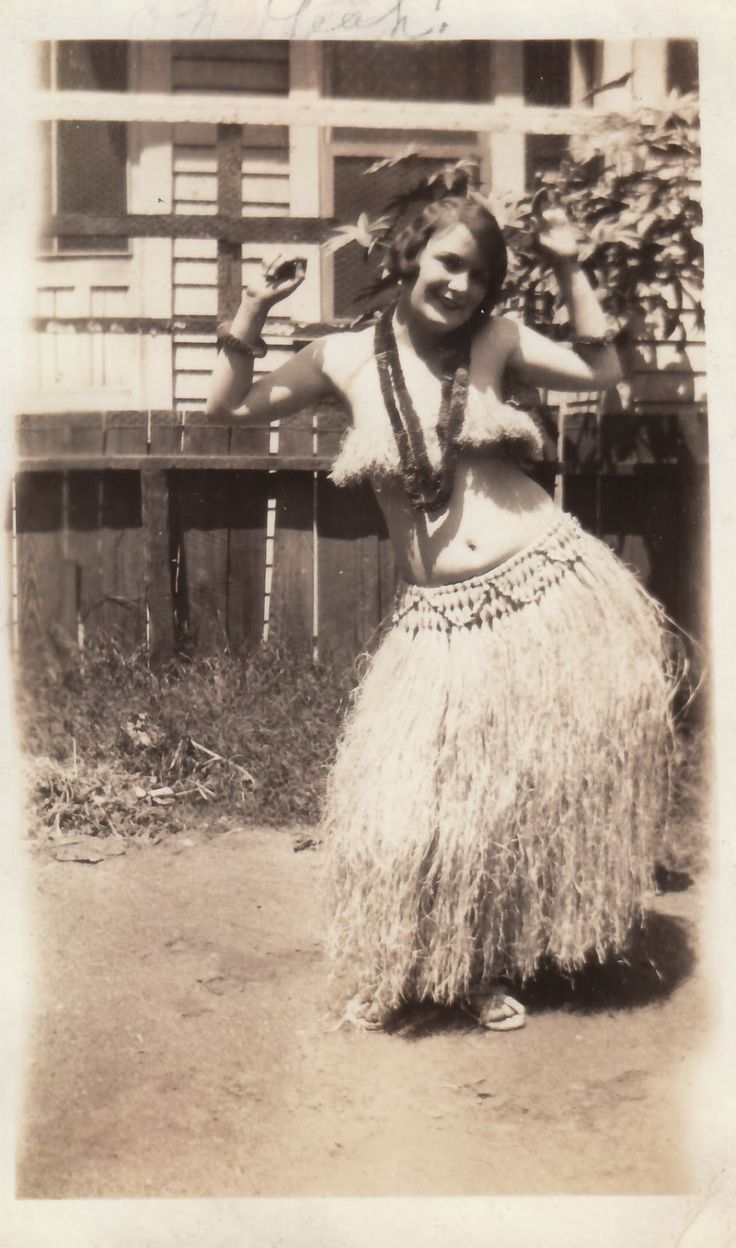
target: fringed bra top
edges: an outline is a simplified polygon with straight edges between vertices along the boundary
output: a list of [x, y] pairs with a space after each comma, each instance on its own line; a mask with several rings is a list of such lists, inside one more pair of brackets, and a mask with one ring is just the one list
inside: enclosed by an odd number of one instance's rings
[[[502, 449], [509, 452], [516, 458], [538, 460], [542, 453], [542, 439], [539, 429], [529, 414], [490, 396], [481, 398], [470, 394], [463, 423], [454, 443], [459, 449]], [[379, 482], [400, 476], [400, 460], [393, 432], [386, 413], [379, 410], [372, 426], [349, 427], [344, 435], [329, 478], [337, 485], [347, 485], [369, 477]]]
[[[375, 362], [372, 354], [362, 360], [340, 387], [352, 405], [354, 421], [344, 434], [329, 478], [338, 486], [353, 484], [369, 477], [377, 484], [401, 477], [401, 465], [396, 441], [389, 417], [382, 403]], [[475, 368], [472, 368], [464, 419], [453, 444], [460, 450], [503, 450], [519, 460], [539, 460], [542, 454], [542, 437], [537, 424], [527, 412], [501, 401], [484, 376], [482, 389], [474, 383]]]

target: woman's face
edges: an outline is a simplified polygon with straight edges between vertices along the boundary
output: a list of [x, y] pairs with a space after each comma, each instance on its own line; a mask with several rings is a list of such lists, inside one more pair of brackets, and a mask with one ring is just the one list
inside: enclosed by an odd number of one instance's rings
[[464, 224], [458, 223], [432, 235], [418, 258], [418, 271], [409, 292], [408, 304], [410, 311], [427, 328], [442, 332], [454, 330], [466, 322], [482, 303], [489, 280], [489, 270], [474, 236]]

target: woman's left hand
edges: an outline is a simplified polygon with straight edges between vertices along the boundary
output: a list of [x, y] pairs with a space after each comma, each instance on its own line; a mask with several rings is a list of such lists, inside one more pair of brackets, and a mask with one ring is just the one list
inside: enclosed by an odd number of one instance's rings
[[553, 264], [558, 264], [577, 261], [578, 255], [578, 242], [574, 228], [564, 210], [558, 207], [551, 207], [539, 212], [537, 219], [537, 231], [538, 243]]

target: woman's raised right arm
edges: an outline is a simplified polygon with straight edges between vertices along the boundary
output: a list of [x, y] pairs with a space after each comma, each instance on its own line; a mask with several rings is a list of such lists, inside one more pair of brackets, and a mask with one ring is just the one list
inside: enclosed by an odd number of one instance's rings
[[324, 351], [322, 341], [314, 341], [273, 372], [253, 383], [254, 356], [263, 353], [259, 349], [260, 335], [271, 307], [292, 293], [304, 280], [305, 262], [301, 261], [283, 263], [278, 260], [264, 268], [261, 282], [250, 286], [220, 346], [211, 379], [205, 414], [215, 417], [235, 418], [240, 424], [275, 420], [295, 413], [331, 391], [333, 386], [324, 370]]

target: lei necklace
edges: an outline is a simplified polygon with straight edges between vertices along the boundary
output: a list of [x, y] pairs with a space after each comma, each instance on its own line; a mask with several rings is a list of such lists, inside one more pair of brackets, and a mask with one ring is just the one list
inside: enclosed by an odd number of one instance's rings
[[437, 512], [446, 507], [452, 493], [455, 440], [462, 424], [467, 398], [470, 351], [469, 340], [450, 354], [442, 376], [440, 405], [436, 429], [441, 454], [440, 465], [435, 469], [431, 464], [420, 422], [408, 391], [401, 366], [392, 324], [394, 305], [390, 305], [381, 315], [376, 325], [374, 347], [382, 398], [391, 423], [399, 456], [402, 483], [413, 508], [418, 511]]

